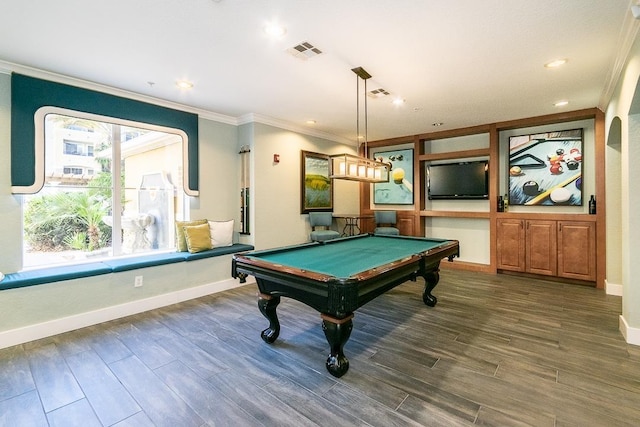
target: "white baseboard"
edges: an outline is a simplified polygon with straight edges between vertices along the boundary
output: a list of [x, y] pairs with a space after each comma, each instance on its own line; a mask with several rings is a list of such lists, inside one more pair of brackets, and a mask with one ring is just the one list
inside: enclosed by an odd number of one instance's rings
[[611, 283], [606, 280], [605, 281], [605, 291], [607, 295], [622, 296], [623, 296], [623, 286], [620, 284], [615, 284]]
[[230, 279], [173, 292], [92, 311], [6, 331], [0, 332], [0, 349], [55, 335], [66, 332], [158, 308], [163, 307], [215, 293], [246, 285], [254, 282], [253, 277], [247, 277], [247, 284], [240, 284], [238, 280]]
[[622, 315], [620, 315], [619, 320], [619, 329], [623, 335], [627, 343], [634, 345], [640, 345], [640, 328], [636, 328], [630, 327]]

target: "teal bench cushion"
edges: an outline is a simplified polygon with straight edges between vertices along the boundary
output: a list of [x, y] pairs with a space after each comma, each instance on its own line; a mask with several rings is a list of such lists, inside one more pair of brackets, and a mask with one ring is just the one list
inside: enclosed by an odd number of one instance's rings
[[30, 270], [7, 274], [0, 282], [0, 290], [11, 289], [73, 279], [133, 270], [148, 267], [208, 258], [252, 250], [255, 248], [251, 245], [237, 243], [230, 246], [220, 247], [198, 253], [180, 252], [172, 252], [153, 254], [148, 254], [130, 257], [109, 259], [103, 261], [65, 266], [59, 266]]
[[9, 289], [37, 285], [47, 283], [74, 279], [112, 273], [112, 269], [108, 266], [101, 262], [92, 262], [94, 263], [80, 264], [69, 266], [61, 266], [30, 270], [8, 274], [4, 278], [0, 283], [0, 289]]
[[185, 256], [189, 254], [185, 252], [171, 252], [169, 253], [163, 253], [123, 258], [116, 258], [103, 261], [104, 264], [110, 267], [112, 272], [119, 272], [132, 270], [142, 268], [185, 261]]

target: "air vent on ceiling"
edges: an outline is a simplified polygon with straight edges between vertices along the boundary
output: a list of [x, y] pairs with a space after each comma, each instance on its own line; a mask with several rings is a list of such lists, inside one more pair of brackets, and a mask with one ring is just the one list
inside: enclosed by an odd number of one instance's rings
[[310, 58], [315, 57], [323, 53], [322, 51], [310, 43], [305, 41], [300, 43], [292, 48], [287, 49], [287, 52], [300, 59], [306, 60]]
[[379, 89], [375, 89], [368, 92], [368, 96], [372, 97], [373, 98], [379, 98], [384, 97], [390, 95], [390, 93], [384, 89], [382, 88], [377, 88]]

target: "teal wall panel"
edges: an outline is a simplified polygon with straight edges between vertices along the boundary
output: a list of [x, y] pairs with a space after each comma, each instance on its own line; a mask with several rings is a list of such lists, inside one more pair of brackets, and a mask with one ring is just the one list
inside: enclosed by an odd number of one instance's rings
[[57, 107], [133, 121], [180, 129], [188, 135], [188, 185], [191, 190], [198, 191], [198, 115], [135, 100], [77, 87], [13, 73], [11, 79], [11, 177], [13, 186], [26, 187], [33, 185], [35, 180], [35, 138], [34, 113], [43, 106]]

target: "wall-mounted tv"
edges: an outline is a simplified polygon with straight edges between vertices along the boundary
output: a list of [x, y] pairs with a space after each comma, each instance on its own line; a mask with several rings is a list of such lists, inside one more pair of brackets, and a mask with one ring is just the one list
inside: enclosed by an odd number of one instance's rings
[[489, 199], [489, 164], [488, 160], [479, 161], [437, 164], [431, 164], [427, 166], [427, 187], [428, 199], [432, 200], [443, 199]]

